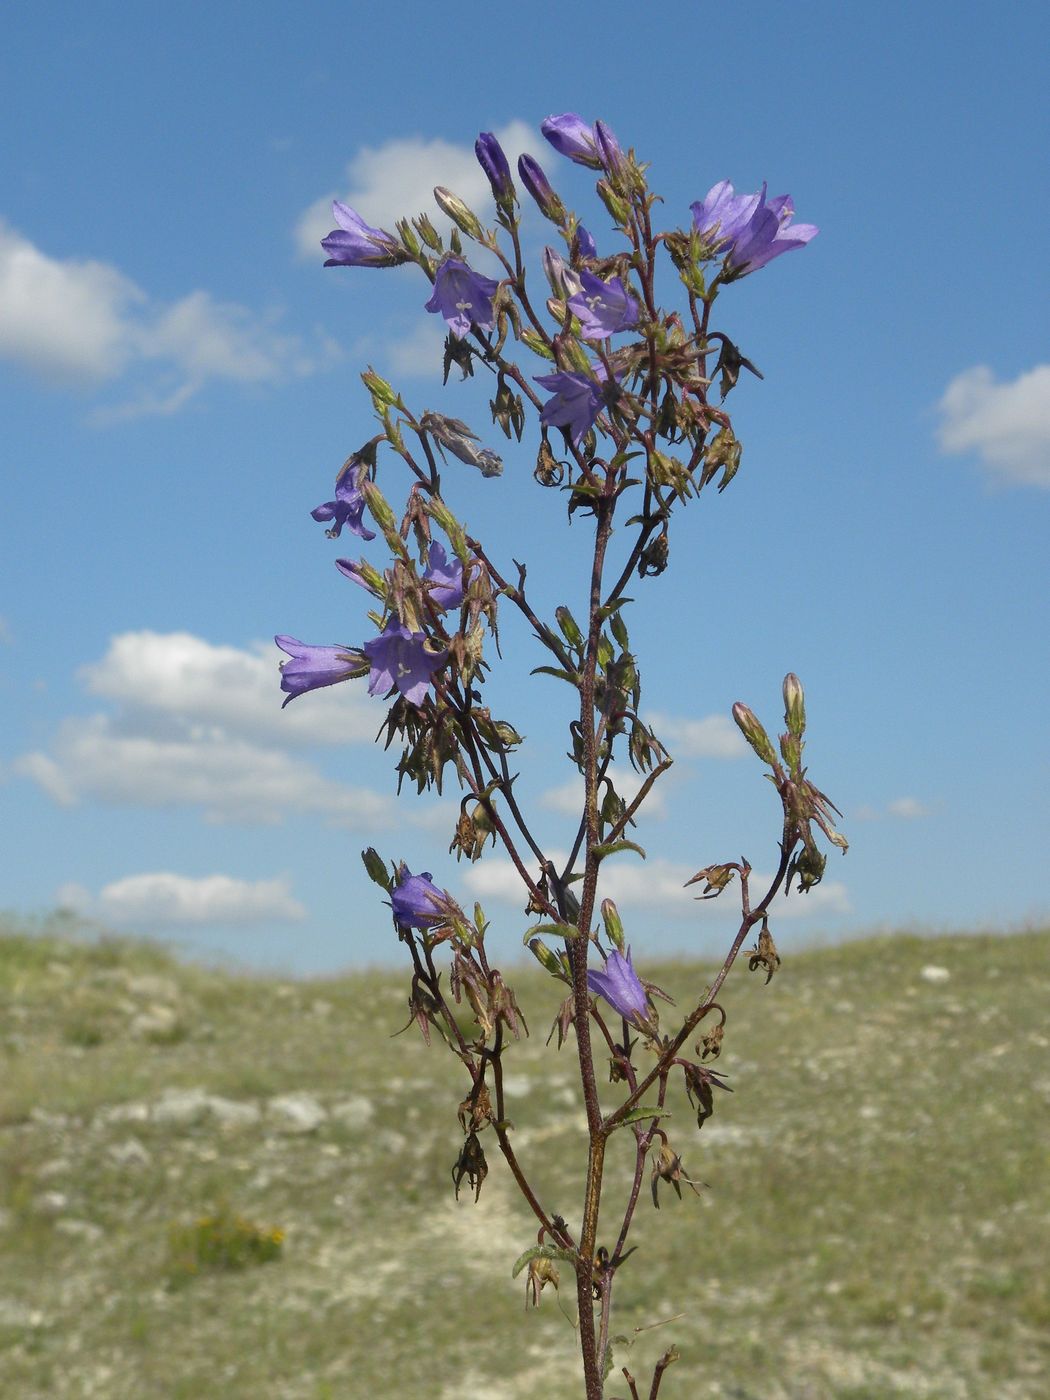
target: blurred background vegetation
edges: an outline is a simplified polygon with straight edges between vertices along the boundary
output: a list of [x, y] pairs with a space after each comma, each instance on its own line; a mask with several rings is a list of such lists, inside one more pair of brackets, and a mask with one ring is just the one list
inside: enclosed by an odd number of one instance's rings
[[[480, 1203], [451, 1189], [464, 1071], [439, 1043], [427, 1050], [406, 1016], [407, 977], [386, 971], [299, 982], [181, 964], [149, 944], [81, 938], [5, 923], [0, 934], [0, 1394], [16, 1397], [252, 1397], [477, 1400], [578, 1399], [572, 1284], [525, 1313], [524, 1277], [511, 1281], [511, 1264], [536, 1236], [493, 1143]], [[1007, 936], [887, 937], [792, 956], [768, 987], [741, 964], [723, 994], [730, 1019], [719, 1067], [731, 1084], [700, 1133], [680, 1085], [669, 1094], [671, 1143], [706, 1189], [679, 1202], [665, 1186], [657, 1213], [645, 1193], [632, 1240], [641, 1246], [620, 1274], [613, 1331], [621, 1336], [608, 1394], [626, 1396], [620, 1365], [644, 1378], [672, 1341], [682, 1352], [660, 1395], [742, 1400], [866, 1400], [910, 1396], [1038, 1400], [1050, 1375], [1050, 931]], [[514, 977], [532, 1033], [505, 1060], [517, 1152], [549, 1208], [575, 1219], [584, 1149], [571, 1050], [543, 1046], [560, 999], [554, 986], [531, 966]], [[699, 994], [712, 969], [679, 961], [643, 970], [684, 1003]], [[607, 1220], [631, 1173], [627, 1136], [611, 1159]]]

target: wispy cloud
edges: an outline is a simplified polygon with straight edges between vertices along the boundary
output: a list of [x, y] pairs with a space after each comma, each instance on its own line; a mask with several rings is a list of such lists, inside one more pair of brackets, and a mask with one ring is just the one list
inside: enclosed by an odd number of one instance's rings
[[876, 821], [886, 817], [898, 820], [915, 820], [932, 815], [933, 807], [915, 797], [906, 795], [888, 801], [883, 808], [869, 804], [861, 804], [850, 813], [851, 820], [860, 821]]
[[51, 381], [98, 390], [103, 384], [124, 384], [129, 398], [116, 405], [97, 407], [91, 418], [100, 423], [134, 416], [174, 413], [211, 381], [245, 384], [273, 383], [310, 373], [337, 354], [333, 345], [322, 337], [308, 349], [300, 338], [277, 331], [274, 316], [262, 316], [238, 304], [219, 301], [200, 289], [171, 304], [158, 302], [112, 265], [94, 260], [52, 257], [0, 220], [0, 355]]
[[378, 724], [375, 706], [351, 685], [328, 687], [282, 709], [279, 688], [279, 661], [285, 658], [271, 643], [259, 643], [249, 650], [213, 643], [188, 632], [162, 633], [144, 630], [113, 635], [103, 657], [82, 667], [77, 675], [89, 694], [117, 702], [137, 733], [153, 734], [170, 718], [194, 727], [217, 726], [237, 737], [274, 742], [280, 745], [373, 742]]
[[955, 454], [977, 454], [991, 479], [1010, 484], [1050, 488], [1050, 364], [1041, 364], [1009, 381], [998, 381], [990, 368], [976, 365], [951, 380], [938, 406], [941, 417], [939, 440], [944, 451]]
[[34, 782], [56, 802], [67, 807], [87, 802], [142, 808], [189, 807], [199, 809], [209, 822], [274, 823], [295, 812], [319, 815], [331, 823], [362, 829], [392, 827], [399, 821], [425, 827], [435, 819], [433, 805], [400, 814], [393, 797], [335, 781], [293, 749], [308, 744], [373, 742], [378, 714], [349, 685], [321, 691], [281, 711], [276, 649], [260, 645], [251, 650], [213, 645], [191, 634], [139, 632], [115, 635], [102, 659], [80, 669], [79, 678], [89, 694], [115, 702], [114, 710], [66, 719], [47, 748], [24, 754], [13, 762], [14, 772]]
[[292, 896], [287, 879], [274, 879], [251, 882], [220, 874], [197, 878], [166, 872], [153, 872], [126, 877], [104, 886], [96, 895], [77, 883], [64, 885], [56, 892], [56, 903], [111, 926], [144, 928], [232, 924], [241, 925], [301, 921], [307, 916], [304, 906]]
[[[368, 223], [390, 229], [398, 218], [426, 212], [436, 221], [443, 220], [433, 201], [433, 188], [440, 184], [454, 191], [469, 206], [480, 210], [491, 197], [488, 182], [476, 159], [472, 145], [462, 145], [435, 138], [412, 137], [390, 140], [377, 147], [361, 147], [348, 163], [342, 189], [328, 191], [314, 200], [298, 219], [293, 233], [300, 256], [317, 259], [320, 241], [333, 229], [331, 203], [337, 197], [355, 209]], [[535, 128], [517, 118], [494, 132], [514, 166], [520, 153], [542, 156], [545, 144]]]
[[718, 713], [697, 718], [653, 712], [646, 716], [646, 721], [653, 729], [660, 740], [665, 743], [676, 757], [734, 759], [744, 756], [747, 752], [747, 746], [740, 732], [729, 717]]

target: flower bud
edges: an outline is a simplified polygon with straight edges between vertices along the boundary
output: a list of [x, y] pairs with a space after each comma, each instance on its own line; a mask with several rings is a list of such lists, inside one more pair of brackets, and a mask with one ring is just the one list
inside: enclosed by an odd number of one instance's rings
[[537, 937], [530, 940], [528, 946], [530, 950], [544, 969], [553, 976], [565, 981], [563, 966], [557, 954], [543, 943], [541, 939]]
[[563, 605], [555, 609], [555, 616], [562, 634], [570, 645], [578, 647], [583, 645], [583, 635], [570, 610]]
[[380, 413], [383, 407], [394, 407], [398, 402], [399, 396], [389, 383], [384, 379], [371, 366], [361, 374], [362, 381], [372, 397], [376, 412]]
[[379, 489], [375, 482], [366, 477], [361, 482], [360, 489], [365, 498], [370, 513], [384, 534], [396, 529], [396, 518], [392, 509]]
[[793, 673], [788, 673], [783, 680], [783, 695], [785, 710], [785, 719], [789, 732], [796, 737], [801, 737], [804, 732], [806, 720], [804, 693], [803, 688], [797, 676]]
[[613, 181], [619, 182], [624, 173], [626, 163], [624, 154], [614, 133], [603, 121], [597, 120], [594, 126], [594, 140], [603, 168]]
[[735, 702], [732, 711], [734, 720], [756, 755], [772, 767], [776, 767], [777, 759], [768, 735], [752, 710], [741, 702]]
[[598, 194], [614, 222], [621, 226], [625, 227], [629, 224], [630, 207], [626, 200], [616, 193], [607, 180], [598, 180], [596, 190]]
[[396, 222], [395, 227], [404, 249], [414, 258], [418, 257], [420, 252], [420, 245], [408, 220], [404, 218]]
[[625, 951], [625, 942], [623, 925], [616, 904], [610, 899], [606, 898], [602, 901], [601, 910], [606, 936], [609, 940], [622, 955]]
[[444, 213], [469, 237], [480, 241], [485, 237], [479, 219], [460, 198], [446, 188], [438, 186], [433, 191], [435, 200]]
[[427, 246], [437, 253], [443, 252], [443, 244], [441, 238], [429, 217], [424, 213], [413, 219], [413, 225]]
[[537, 161], [530, 155], [524, 154], [519, 157], [518, 166], [519, 174], [523, 183], [544, 216], [552, 222], [560, 226], [564, 224], [566, 217], [565, 208], [560, 198], [550, 185], [544, 172]]
[[[542, 264], [554, 297], [565, 300], [580, 293], [583, 289], [582, 281], [579, 276], [553, 248], [546, 246], [542, 258]], [[564, 319], [564, 309], [558, 319]]]
[[497, 205], [509, 212], [516, 201], [516, 195], [507, 158], [500, 144], [492, 133], [482, 132], [475, 142], [475, 154], [489, 181]]

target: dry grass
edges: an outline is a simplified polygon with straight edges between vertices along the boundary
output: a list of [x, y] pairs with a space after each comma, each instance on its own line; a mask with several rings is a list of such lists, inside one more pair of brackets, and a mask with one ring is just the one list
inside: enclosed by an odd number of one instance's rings
[[[26, 1400], [234, 1397], [505, 1400], [578, 1397], [569, 1296], [527, 1315], [509, 1266], [536, 1236], [496, 1159], [478, 1205], [452, 1199], [450, 1169], [460, 1142], [454, 1113], [464, 1087], [448, 1052], [424, 1048], [415, 1032], [389, 1039], [405, 1020], [405, 979], [384, 973], [297, 984], [183, 967], [143, 944], [84, 944], [10, 930], [0, 941], [0, 1393]], [[672, 1340], [683, 1353], [660, 1395], [735, 1400], [1038, 1399], [1050, 1368], [1050, 1135], [1050, 934], [877, 940], [794, 957], [768, 988], [742, 971], [728, 985], [730, 1024], [721, 1064], [734, 1088], [699, 1135], [683, 1094], [673, 1091], [672, 1142], [711, 1190], [641, 1212], [635, 1254], [620, 1279], [615, 1329], [634, 1342], [620, 1357], [641, 1375]], [[571, 1056], [542, 1046], [559, 998], [532, 969], [517, 980], [533, 1034], [508, 1063], [518, 1150], [551, 1207], [573, 1218], [582, 1153]], [[171, 1228], [223, 1209], [285, 1234], [280, 1259], [237, 1271], [207, 1271], [173, 1286]], [[671, 964], [655, 979], [683, 998], [704, 983], [704, 969]], [[612, 1158], [612, 1190], [628, 1179], [627, 1151]], [[948, 981], [925, 980], [926, 964], [947, 968]], [[673, 1325], [635, 1332], [680, 1311]]]

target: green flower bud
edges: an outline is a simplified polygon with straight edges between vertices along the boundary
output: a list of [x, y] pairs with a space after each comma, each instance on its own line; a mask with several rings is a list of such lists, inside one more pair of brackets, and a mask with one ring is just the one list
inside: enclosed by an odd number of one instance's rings
[[798, 738], [804, 733], [806, 721], [804, 691], [798, 677], [793, 673], [788, 673], [783, 680], [783, 694], [785, 710], [785, 722], [790, 733]]
[[377, 413], [381, 413], [384, 407], [392, 407], [398, 404], [399, 396], [389, 383], [379, 375], [371, 366], [361, 374], [362, 381], [370, 393]]
[[623, 925], [616, 905], [612, 900], [607, 898], [601, 903], [601, 910], [606, 936], [622, 956], [625, 952], [625, 941]]
[[397, 220], [395, 227], [402, 244], [406, 251], [414, 258], [418, 257], [420, 250], [420, 245], [407, 219]]
[[562, 634], [570, 645], [579, 647], [583, 644], [583, 635], [570, 610], [564, 606], [559, 606], [555, 611], [555, 616]]
[[561, 962], [557, 955], [538, 938], [532, 938], [528, 945], [530, 950], [544, 969], [554, 977], [564, 980], [564, 975]]
[[383, 496], [376, 483], [366, 477], [362, 482], [360, 487], [370, 513], [384, 534], [396, 528], [396, 518], [392, 509]]
[[435, 200], [444, 213], [469, 237], [477, 241], [484, 240], [484, 232], [481, 224], [477, 217], [461, 199], [447, 188], [438, 186], [433, 191]]
[[630, 207], [627, 201], [615, 192], [606, 180], [599, 180], [595, 189], [610, 215], [617, 224], [624, 227], [628, 225], [630, 214]]
[[756, 755], [772, 767], [776, 766], [777, 761], [775, 753], [768, 735], [752, 710], [741, 702], [735, 702], [732, 711], [734, 720]]

